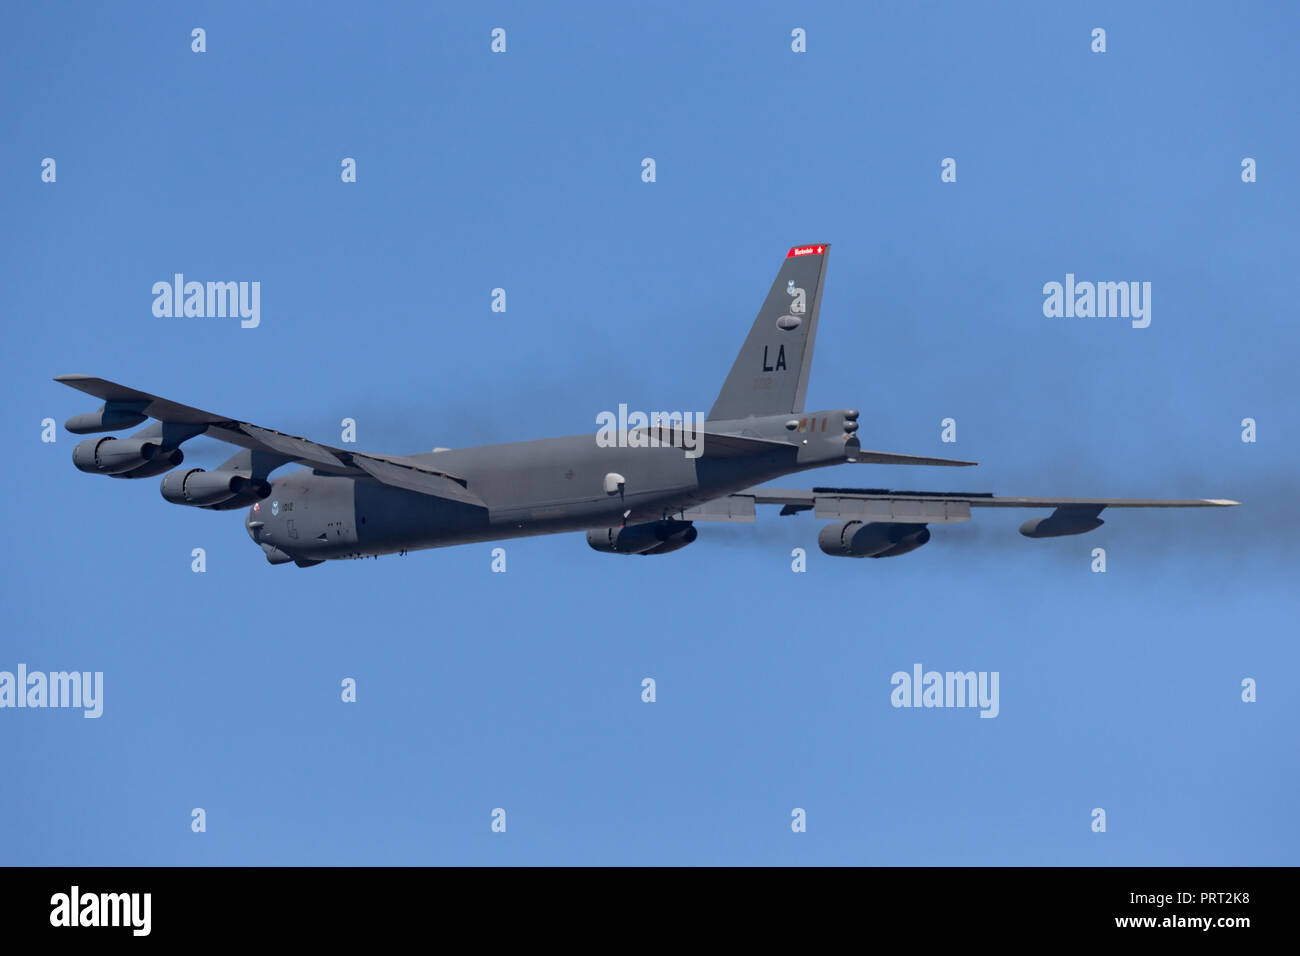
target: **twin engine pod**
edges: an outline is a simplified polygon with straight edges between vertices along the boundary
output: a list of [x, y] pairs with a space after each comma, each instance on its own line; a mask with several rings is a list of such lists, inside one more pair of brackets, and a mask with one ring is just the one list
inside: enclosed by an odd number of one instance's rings
[[139, 478], [153, 476], [172, 469], [183, 461], [183, 452], [178, 448], [164, 449], [158, 441], [145, 438], [115, 438], [107, 436], [83, 440], [73, 449], [74, 466], [84, 472], [123, 478]]
[[615, 528], [589, 530], [586, 535], [588, 543], [594, 550], [604, 553], [635, 554], [646, 555], [670, 553], [686, 546], [698, 538], [698, 531], [691, 522], [669, 519]]
[[818, 547], [825, 553], [833, 556], [882, 558], [902, 555], [919, 548], [930, 540], [931, 534], [925, 524], [846, 521], [825, 526], [818, 534]]
[[164, 477], [160, 486], [161, 494], [167, 501], [177, 504], [226, 510], [246, 506], [270, 496], [272, 492], [271, 484], [264, 479], [256, 479], [232, 472], [219, 470], [208, 472], [200, 468], [173, 471]]

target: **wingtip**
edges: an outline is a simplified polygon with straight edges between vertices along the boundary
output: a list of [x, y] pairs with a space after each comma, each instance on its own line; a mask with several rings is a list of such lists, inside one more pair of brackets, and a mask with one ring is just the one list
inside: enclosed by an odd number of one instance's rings
[[1242, 503], [1238, 501], [1229, 499], [1205, 499], [1207, 503], [1216, 506], [1237, 506]]

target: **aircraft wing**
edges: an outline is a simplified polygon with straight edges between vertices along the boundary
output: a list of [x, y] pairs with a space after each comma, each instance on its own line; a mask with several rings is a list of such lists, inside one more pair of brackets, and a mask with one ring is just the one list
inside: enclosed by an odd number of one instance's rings
[[717, 521], [756, 521], [756, 505], [781, 505], [782, 516], [811, 510], [817, 519], [920, 524], [964, 522], [971, 519], [971, 509], [980, 507], [1001, 508], [1053, 509], [1051, 516], [1036, 522], [1027, 522], [1021, 532], [1031, 537], [1047, 537], [1081, 533], [1102, 524], [1098, 516], [1105, 508], [1165, 508], [1234, 506], [1240, 502], [1224, 499], [1066, 498], [999, 496], [988, 493], [955, 493], [821, 487], [806, 490], [757, 487], [684, 510], [681, 514], [684, 520]]
[[302, 464], [322, 472], [355, 477], [369, 476], [384, 484], [480, 507], [487, 507], [482, 500], [468, 490], [464, 480], [403, 458], [350, 451], [188, 406], [96, 377], [83, 375], [62, 375], [54, 380], [105, 401], [106, 405], [123, 408], [163, 423], [162, 438], [165, 446], [170, 442], [175, 444], [201, 434], [264, 455], [271, 468], [290, 462]]

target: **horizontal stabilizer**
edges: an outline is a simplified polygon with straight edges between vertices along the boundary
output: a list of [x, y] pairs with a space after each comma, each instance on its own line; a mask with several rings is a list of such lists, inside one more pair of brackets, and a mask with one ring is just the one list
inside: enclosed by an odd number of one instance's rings
[[850, 452], [849, 463], [856, 463], [931, 466], [947, 466], [954, 467], [977, 466], [979, 462], [944, 458], [908, 455], [865, 450]]
[[792, 454], [797, 452], [798, 446], [790, 442], [728, 434], [705, 432], [699, 435], [699, 446], [705, 456], [712, 458], [737, 457], [757, 455], [783, 451]]
[[[797, 452], [799, 445], [793, 442], [715, 432], [704, 432], [699, 436], [701, 449], [708, 458], [748, 456], [780, 451]], [[933, 466], [975, 466], [978, 462], [943, 458], [897, 454], [874, 451], [854, 450], [851, 446], [847, 451], [849, 463], [858, 463]]]

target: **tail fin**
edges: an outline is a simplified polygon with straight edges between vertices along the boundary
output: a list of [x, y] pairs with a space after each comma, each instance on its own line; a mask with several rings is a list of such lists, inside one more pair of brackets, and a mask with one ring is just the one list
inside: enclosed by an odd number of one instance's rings
[[725, 420], [800, 412], [803, 408], [816, 332], [823, 280], [829, 248], [825, 243], [791, 248], [708, 416], [708, 420]]

